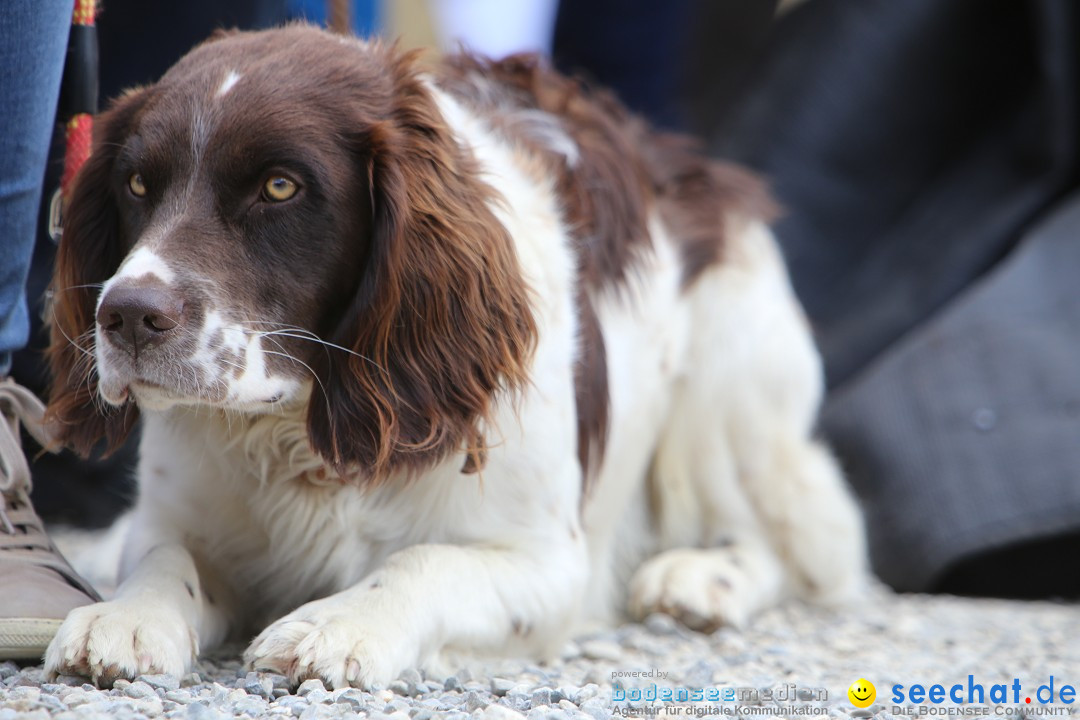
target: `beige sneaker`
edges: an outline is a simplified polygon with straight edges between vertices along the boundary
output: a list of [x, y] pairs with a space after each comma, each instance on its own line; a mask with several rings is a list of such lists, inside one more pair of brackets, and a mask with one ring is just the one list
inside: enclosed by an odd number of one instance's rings
[[34, 511], [29, 498], [32, 477], [19, 440], [20, 421], [33, 436], [45, 445], [45, 433], [41, 425], [43, 406], [36, 396], [9, 378], [0, 379], [0, 659], [39, 660], [67, 614], [73, 608], [101, 600], [93, 588], [78, 576], [48, 538], [41, 520]]

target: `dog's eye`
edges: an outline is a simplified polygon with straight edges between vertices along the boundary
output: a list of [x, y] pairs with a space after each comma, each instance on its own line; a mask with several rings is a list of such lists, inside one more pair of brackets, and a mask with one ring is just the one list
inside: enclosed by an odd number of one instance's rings
[[264, 196], [269, 200], [273, 202], [281, 202], [292, 198], [297, 192], [297, 186], [293, 181], [281, 176], [273, 176], [268, 179], [264, 185]]
[[128, 182], [129, 188], [133, 195], [141, 198], [146, 196], [147, 190], [143, 179], [141, 175], [137, 173], [133, 173], [130, 177]]

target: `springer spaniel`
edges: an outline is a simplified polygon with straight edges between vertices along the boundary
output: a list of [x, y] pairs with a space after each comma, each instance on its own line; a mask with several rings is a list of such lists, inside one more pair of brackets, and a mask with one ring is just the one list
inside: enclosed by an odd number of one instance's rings
[[193, 50], [156, 84], [127, 93], [98, 120], [94, 148], [71, 197], [54, 280], [51, 417], [60, 440], [82, 452], [119, 445], [142, 415], [140, 486], [115, 599], [72, 611], [46, 654], [47, 673], [85, 675], [102, 684], [144, 673], [183, 674], [199, 651], [232, 636], [254, 638], [244, 655], [251, 667], [346, 686], [383, 686], [409, 667], [433, 667], [452, 652], [544, 655], [582, 624], [662, 611], [701, 631], [743, 622], [790, 595], [830, 601], [850, 597], [865, 575], [861, 519], [829, 451], [811, 437], [822, 389], [820, 362], [764, 217], [769, 207], [759, 183], [741, 170], [701, 158], [684, 139], [651, 131], [612, 99], [521, 55], [497, 63], [460, 56], [426, 66], [416, 54], [299, 25], [264, 32], [221, 34]]

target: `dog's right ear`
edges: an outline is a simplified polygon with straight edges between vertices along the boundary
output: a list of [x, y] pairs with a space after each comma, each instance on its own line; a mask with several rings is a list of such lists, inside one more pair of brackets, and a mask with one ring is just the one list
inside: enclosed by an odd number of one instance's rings
[[91, 155], [75, 177], [63, 214], [63, 231], [56, 258], [48, 314], [50, 337], [48, 356], [52, 379], [46, 417], [49, 428], [56, 441], [86, 457], [103, 439], [105, 455], [121, 446], [139, 415], [131, 402], [119, 408], [106, 405], [98, 395], [94, 354], [96, 302], [103, 283], [114, 274], [125, 256], [127, 246], [120, 221], [114, 169], [115, 160], [151, 95], [152, 89], [138, 89], [125, 94], [107, 111], [96, 118]]

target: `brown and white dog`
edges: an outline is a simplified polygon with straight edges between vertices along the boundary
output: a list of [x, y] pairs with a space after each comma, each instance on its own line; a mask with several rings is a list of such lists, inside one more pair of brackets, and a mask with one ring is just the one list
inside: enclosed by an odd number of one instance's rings
[[51, 417], [64, 442], [82, 451], [119, 444], [142, 414], [140, 488], [115, 599], [73, 611], [46, 654], [47, 672], [90, 676], [99, 683], [149, 672], [183, 673], [198, 652], [230, 636], [255, 636], [245, 655], [252, 667], [344, 686], [386, 684], [406, 668], [434, 665], [447, 652], [543, 655], [584, 623], [665, 611], [698, 630], [736, 624], [791, 595], [834, 601], [851, 595], [864, 577], [864, 539], [859, 514], [828, 451], [811, 438], [822, 387], [820, 362], [763, 216], [769, 207], [759, 184], [742, 170], [704, 160], [679, 138], [652, 132], [611, 99], [522, 56], [493, 63], [459, 56], [431, 66], [392, 47], [293, 26], [265, 32], [220, 35], [195, 49], [154, 85], [128, 93], [99, 119], [94, 149], [70, 200], [54, 286]]

